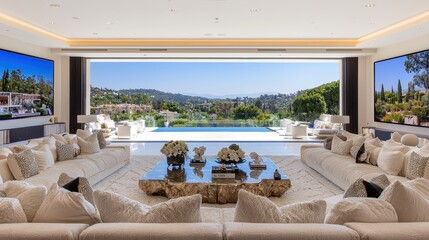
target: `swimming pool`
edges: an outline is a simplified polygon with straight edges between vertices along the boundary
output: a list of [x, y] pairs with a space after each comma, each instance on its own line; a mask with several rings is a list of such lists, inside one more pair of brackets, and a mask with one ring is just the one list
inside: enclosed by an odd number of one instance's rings
[[270, 132], [271, 130], [265, 127], [161, 127], [151, 131], [154, 132]]

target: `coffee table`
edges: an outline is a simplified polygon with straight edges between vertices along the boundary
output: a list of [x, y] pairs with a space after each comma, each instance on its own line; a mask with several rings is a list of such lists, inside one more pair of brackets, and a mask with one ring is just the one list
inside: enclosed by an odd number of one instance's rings
[[237, 202], [238, 192], [241, 188], [262, 196], [272, 197], [270, 196], [281, 197], [291, 186], [291, 180], [278, 169], [281, 176], [281, 180], [274, 180], [273, 175], [277, 168], [270, 158], [262, 158], [268, 168], [255, 170], [251, 169], [247, 161], [237, 165], [239, 169], [239, 173], [237, 173], [235, 179], [212, 179], [211, 172], [212, 166], [219, 166], [215, 158], [207, 158], [205, 164], [200, 166], [190, 166], [190, 159], [186, 159], [184, 165], [179, 169], [168, 168], [166, 159], [160, 161], [153, 169], [140, 178], [139, 182], [139, 186], [147, 195], [159, 195], [174, 198], [196, 194], [201, 194], [204, 203], [233, 203]]

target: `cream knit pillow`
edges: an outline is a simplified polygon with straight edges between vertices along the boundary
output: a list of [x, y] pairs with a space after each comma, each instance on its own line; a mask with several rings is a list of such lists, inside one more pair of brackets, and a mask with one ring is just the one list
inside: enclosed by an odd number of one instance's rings
[[26, 223], [27, 219], [25, 214], [18, 200], [13, 198], [0, 198], [0, 224], [5, 223]]
[[98, 140], [97, 134], [93, 134], [85, 138], [81, 138], [79, 137], [77, 138], [77, 142], [81, 150], [81, 154], [91, 154], [100, 152], [100, 148]]
[[38, 164], [38, 168], [39, 172], [43, 171], [53, 166], [54, 166], [55, 159], [54, 158], [48, 144], [43, 144], [39, 146], [32, 149], [32, 152], [34, 156], [36, 161]]
[[280, 208], [266, 197], [256, 195], [244, 190], [240, 190], [238, 194], [238, 200], [235, 211], [234, 222], [266, 223], [322, 223], [325, 217], [326, 203], [324, 200], [319, 200], [296, 203], [284, 206]]
[[107, 192], [96, 190], [94, 193], [94, 198], [102, 220], [104, 223], [121, 222], [148, 223], [187, 223], [202, 222], [200, 210], [202, 199], [200, 194], [185, 197], [181, 197], [169, 200], [169, 201], [157, 204], [153, 206], [148, 206], [136, 201], [115, 193]]
[[338, 224], [342, 225], [348, 222], [364, 222], [368, 223], [389, 222], [398, 222], [398, 217], [393, 206], [389, 203], [385, 201], [379, 199], [373, 198], [345, 198], [333, 206], [333, 207], [330, 211], [326, 216], [325, 223], [330, 224]]
[[332, 141], [331, 152], [342, 155], [348, 155], [350, 152], [353, 142], [351, 139], [344, 141], [339, 138], [340, 137], [334, 136]]

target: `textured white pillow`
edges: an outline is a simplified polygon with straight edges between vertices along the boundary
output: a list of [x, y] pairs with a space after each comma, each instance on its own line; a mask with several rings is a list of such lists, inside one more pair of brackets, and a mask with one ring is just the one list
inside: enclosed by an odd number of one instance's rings
[[13, 198], [0, 198], [0, 224], [5, 223], [26, 223], [27, 219], [25, 214], [18, 200]]
[[9, 168], [13, 175], [15, 179], [19, 180], [23, 180], [30, 177], [38, 174], [39, 173], [37, 161], [35, 159], [34, 155], [30, 149], [28, 149], [18, 153], [9, 154], [7, 161]]
[[91, 135], [92, 135], [91, 131], [87, 130], [78, 129], [76, 133], [76, 136], [82, 138], [86, 138], [90, 136]]
[[53, 166], [54, 166], [55, 159], [54, 158], [48, 144], [43, 144], [39, 146], [32, 149], [33, 154], [38, 164], [38, 168], [39, 172], [42, 171], [43, 171]]
[[401, 143], [401, 141], [402, 135], [400, 134], [396, 131], [392, 133], [391, 136], [391, 140], [395, 141], [396, 142]]
[[341, 140], [340, 138], [335, 135], [334, 136], [332, 141], [331, 152], [342, 155], [348, 155], [350, 152], [353, 142], [351, 139], [349, 139], [345, 141]]
[[388, 174], [392, 175], [397, 176], [403, 167], [404, 155], [401, 151], [394, 151], [383, 147], [380, 152], [378, 158], [377, 162], [378, 166], [379, 167], [385, 172]]
[[403, 145], [410, 146], [417, 146], [419, 143], [419, 138], [414, 134], [404, 134], [401, 138], [401, 142]]
[[100, 217], [95, 207], [85, 199], [81, 193], [71, 192], [58, 186], [57, 184], [52, 184], [46, 197], [35, 216], [33, 222], [58, 223], [79, 223], [90, 224], [90, 225], [101, 222]]
[[370, 154], [370, 156], [369, 160], [372, 165], [376, 166], [377, 164], [379, 154], [382, 148], [372, 144], [368, 142], [364, 143], [364, 144], [366, 152], [367, 150]]
[[3, 180], [0, 174], [0, 184], [3, 184]]
[[0, 148], [0, 159], [5, 158], [7, 158], [9, 154], [14, 153], [8, 148]]
[[399, 222], [425, 222], [429, 221], [429, 200], [415, 190], [409, 187], [407, 187], [399, 181], [395, 181], [385, 189], [379, 198], [388, 202], [393, 205], [397, 213]]
[[46, 187], [42, 186], [35, 186], [23, 181], [7, 181], [4, 185], [4, 190], [6, 197], [18, 199], [25, 213], [28, 222], [32, 222], [35, 215], [37, 211], [40, 207], [45, 198], [47, 191]]
[[33, 139], [29, 141], [29, 145], [30, 144], [37, 146], [32, 148], [32, 149], [36, 149], [43, 145], [48, 145], [54, 160], [56, 161], [58, 157], [55, 143], [56, 143], [56, 139], [53, 137], [52, 136], [48, 137], [39, 139]]
[[114, 193], [97, 190], [94, 193], [94, 198], [102, 220], [106, 223], [113, 222], [123, 222], [146, 223], [185, 223], [202, 222], [200, 210], [202, 199], [200, 194], [185, 197], [181, 197], [169, 200], [169, 201], [157, 204], [151, 207], [121, 195]]
[[337, 224], [342, 225], [348, 222], [364, 222], [368, 223], [389, 222], [398, 222], [398, 217], [393, 206], [389, 203], [385, 201], [379, 199], [373, 198], [345, 198], [334, 205], [330, 212], [326, 216], [325, 223], [330, 224]]
[[419, 178], [409, 181], [403, 183], [405, 186], [411, 188], [411, 189], [416, 191], [419, 193], [428, 200], [429, 200], [429, 180], [422, 178]]
[[238, 200], [235, 211], [234, 222], [268, 223], [323, 223], [326, 209], [326, 202], [322, 200], [318, 200], [287, 205], [280, 208], [267, 198], [262, 196], [256, 195], [244, 190], [240, 190], [238, 194]]
[[81, 154], [89, 154], [96, 153], [100, 152], [100, 148], [98, 140], [97, 134], [93, 134], [88, 137], [84, 138], [77, 137], [77, 142], [81, 150]]

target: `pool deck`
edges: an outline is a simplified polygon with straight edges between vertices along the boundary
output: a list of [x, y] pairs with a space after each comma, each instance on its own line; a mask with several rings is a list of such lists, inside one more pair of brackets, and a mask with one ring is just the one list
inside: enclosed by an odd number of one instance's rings
[[282, 134], [281, 128], [269, 128], [273, 131], [265, 132], [153, 132], [154, 128], [146, 128], [144, 132], [137, 135], [131, 138], [117, 138], [117, 136], [113, 136], [109, 138], [112, 142], [163, 142], [171, 140], [182, 140], [190, 142], [194, 141], [197, 142], [228, 142], [232, 141], [243, 142], [314, 142], [323, 142], [323, 139], [310, 136], [303, 138], [295, 139], [290, 136]]

